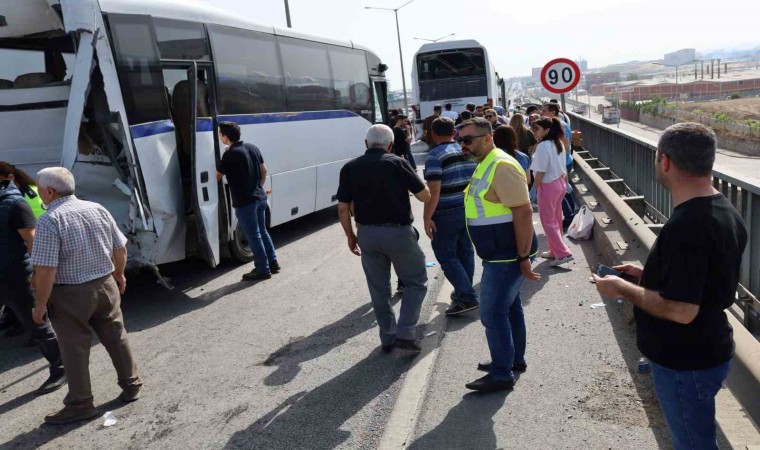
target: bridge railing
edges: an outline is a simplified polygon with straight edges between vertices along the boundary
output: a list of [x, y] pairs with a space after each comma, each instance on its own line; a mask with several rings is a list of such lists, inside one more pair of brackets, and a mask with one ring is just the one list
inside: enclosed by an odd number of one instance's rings
[[[656, 143], [636, 136], [625, 131], [592, 121], [576, 114], [570, 113], [573, 129], [581, 131], [584, 148], [588, 149], [593, 156], [592, 160], [598, 160], [598, 166], [609, 168], [613, 175], [606, 177], [619, 179], [625, 188], [621, 194], [625, 196], [642, 195], [646, 204], [646, 217], [654, 224], [663, 223], [672, 215], [673, 205], [669, 192], [656, 181], [654, 162], [655, 164]], [[760, 296], [760, 186], [742, 180], [740, 176], [717, 167], [713, 172], [713, 185], [731, 201], [746, 223], [749, 234], [748, 243], [742, 259], [739, 294], [739, 304], [746, 313], [757, 314], [759, 310], [757, 300]], [[746, 325], [752, 318], [744, 316]]]

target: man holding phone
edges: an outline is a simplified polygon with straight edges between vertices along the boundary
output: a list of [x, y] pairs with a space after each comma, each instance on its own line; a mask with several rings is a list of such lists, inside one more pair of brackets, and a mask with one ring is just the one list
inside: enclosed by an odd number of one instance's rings
[[693, 123], [681, 123], [669, 127], [662, 135], [657, 148], [655, 167], [658, 182], [670, 190], [675, 209], [659, 235], [643, 269], [630, 264], [612, 267], [639, 280], [638, 286], [615, 276], [594, 277], [598, 291], [605, 297], [622, 297], [634, 304], [638, 348], [651, 362], [656, 394], [670, 431], [675, 449], [717, 449], [715, 419], [715, 396], [729, 373], [733, 349], [732, 329], [723, 310], [733, 304], [739, 278], [740, 262], [747, 240], [746, 226], [732, 204], [712, 186], [711, 177], [716, 148], [716, 135], [704, 125]]

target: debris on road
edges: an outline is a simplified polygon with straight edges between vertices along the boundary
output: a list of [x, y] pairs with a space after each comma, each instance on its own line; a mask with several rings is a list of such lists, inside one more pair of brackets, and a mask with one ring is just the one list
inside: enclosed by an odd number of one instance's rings
[[103, 416], [104, 421], [103, 424], [104, 427], [110, 427], [116, 424], [117, 420], [113, 412], [111, 411], [107, 411]]
[[606, 305], [602, 302], [598, 303], [592, 304], [590, 306], [591, 309], [595, 309], [605, 307]]

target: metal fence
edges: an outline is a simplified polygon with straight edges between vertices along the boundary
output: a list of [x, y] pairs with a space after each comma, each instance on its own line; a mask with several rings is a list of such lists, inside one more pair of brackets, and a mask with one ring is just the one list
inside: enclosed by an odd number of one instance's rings
[[[657, 182], [654, 168], [656, 148], [656, 143], [642, 139], [624, 131], [601, 124], [571, 113], [573, 128], [582, 132], [583, 146], [602, 164], [610, 169], [618, 178], [622, 178], [632, 194], [643, 196], [651, 209], [657, 212], [661, 220], [666, 220], [672, 214], [673, 206], [669, 192]], [[760, 186], [741, 180], [739, 176], [717, 170], [713, 170], [713, 185], [727, 197], [737, 209], [746, 223], [749, 233], [749, 238], [742, 262], [740, 282], [740, 290], [751, 294], [755, 299], [760, 298]]]

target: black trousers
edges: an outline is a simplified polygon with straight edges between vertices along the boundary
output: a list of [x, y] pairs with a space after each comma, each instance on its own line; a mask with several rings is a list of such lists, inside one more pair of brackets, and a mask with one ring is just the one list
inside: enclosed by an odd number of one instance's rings
[[50, 374], [59, 374], [64, 371], [63, 364], [55, 333], [49, 321], [41, 325], [34, 322], [32, 316], [32, 312], [34, 305], [34, 295], [32, 290], [29, 276], [16, 276], [18, 277], [6, 278], [0, 277], [0, 301], [13, 311], [25, 330], [37, 344], [42, 354], [50, 364]]

